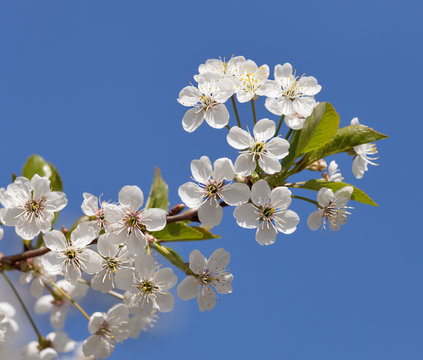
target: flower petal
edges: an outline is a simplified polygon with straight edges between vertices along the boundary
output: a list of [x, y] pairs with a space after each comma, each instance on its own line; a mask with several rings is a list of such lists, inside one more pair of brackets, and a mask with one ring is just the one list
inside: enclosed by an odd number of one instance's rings
[[96, 238], [97, 234], [96, 227], [93, 226], [90, 222], [86, 221], [81, 223], [75, 228], [71, 234], [71, 239], [73, 246], [80, 248], [83, 248], [87, 246]]
[[189, 260], [189, 266], [192, 271], [196, 274], [200, 274], [200, 272], [204, 270], [207, 266], [207, 259], [201, 253], [199, 250], [195, 249], [190, 253]]
[[168, 268], [162, 268], [157, 272], [156, 279], [159, 282], [164, 282], [166, 285], [166, 289], [169, 289], [173, 287], [177, 282], [177, 276], [174, 274], [172, 269], [167, 267]]
[[251, 190], [251, 199], [255, 205], [259, 206], [263, 206], [268, 202], [270, 198], [271, 192], [270, 186], [268, 184], [264, 179], [260, 179], [260, 180], [253, 184]]
[[232, 291], [232, 287], [233, 275], [229, 273], [222, 273], [216, 276], [215, 277], [215, 281], [213, 281], [213, 284], [216, 290], [219, 294], [230, 294]]
[[239, 226], [246, 228], [255, 228], [259, 226], [258, 215], [255, 208], [252, 204], [247, 203], [247, 204], [242, 205], [235, 208], [234, 212], [234, 216]]
[[203, 156], [199, 159], [195, 159], [191, 161], [191, 171], [194, 178], [197, 182], [205, 184], [212, 175], [212, 166], [210, 160], [207, 156]]
[[193, 209], [198, 209], [198, 208], [203, 202], [203, 196], [204, 196], [202, 188], [201, 188], [196, 184], [192, 182], [187, 182], [179, 187], [178, 190], [178, 194], [183, 202], [190, 208]]
[[307, 222], [307, 224], [312, 231], [319, 229], [322, 225], [322, 210], [317, 210], [309, 215]]
[[239, 155], [235, 162], [234, 166], [236, 173], [242, 176], [248, 176], [252, 174], [256, 167], [256, 162], [254, 158], [254, 154], [252, 153], [241, 153], [243, 154]]
[[334, 194], [332, 190], [327, 188], [321, 188], [318, 193], [317, 195], [317, 199], [319, 206], [323, 208], [327, 206], [334, 198]]
[[268, 151], [278, 159], [281, 159], [285, 157], [289, 154], [289, 147], [290, 145], [288, 141], [279, 137], [274, 137], [276, 138], [272, 138], [267, 144], [266, 147]]
[[173, 310], [174, 306], [174, 298], [172, 294], [168, 292], [164, 292], [166, 293], [158, 293], [157, 296], [156, 301], [158, 308], [159, 312], [169, 312]]
[[198, 217], [201, 223], [205, 226], [214, 226], [219, 225], [221, 221], [223, 216], [223, 210], [219, 203], [215, 199], [211, 198], [203, 203], [198, 209]]
[[220, 182], [224, 180], [230, 181], [234, 179], [235, 174], [235, 170], [233, 164], [231, 160], [227, 158], [220, 158], [215, 161], [214, 164], [213, 178], [217, 181]]
[[205, 119], [208, 124], [212, 127], [218, 129], [220, 129], [224, 127], [228, 124], [229, 120], [229, 113], [225, 105], [223, 104], [218, 104], [214, 106], [209, 110], [205, 112]]
[[120, 204], [124, 205], [127, 208], [134, 212], [136, 211], [142, 206], [144, 199], [142, 190], [137, 186], [132, 186], [128, 185], [123, 187], [120, 191], [118, 196]]
[[280, 213], [274, 215], [274, 223], [278, 231], [283, 233], [285, 234], [289, 234], [293, 233], [296, 229], [297, 225], [300, 221], [299, 217], [296, 212], [289, 210], [287, 210]]
[[256, 234], [256, 241], [261, 245], [270, 245], [274, 243], [276, 239], [277, 233], [275, 227], [263, 221], [257, 229]]
[[93, 195], [89, 193], [83, 193], [83, 196], [84, 200], [81, 206], [81, 208], [84, 214], [88, 216], [95, 216], [97, 212], [98, 208], [98, 198]]
[[259, 160], [258, 160], [260, 168], [264, 170], [266, 173], [270, 174], [274, 174], [281, 171], [281, 164], [279, 160], [272, 154], [270, 153], [266, 153], [268, 154], [260, 154], [259, 156]]
[[250, 134], [246, 131], [242, 129], [237, 126], [233, 126], [230, 130], [227, 136], [227, 140], [230, 146], [231, 146], [236, 149], [241, 150], [248, 148], [253, 141], [253, 139]]
[[276, 131], [276, 127], [275, 122], [266, 118], [259, 120], [254, 127], [254, 131], [253, 129], [255, 140], [259, 142], [265, 142], [274, 136]]
[[93, 274], [98, 272], [102, 269], [103, 263], [103, 258], [97, 253], [92, 250], [88, 249], [83, 249], [80, 258], [81, 269], [85, 272], [89, 274]]
[[223, 187], [220, 193], [222, 200], [226, 202], [228, 205], [235, 206], [241, 205], [249, 201], [250, 195], [250, 190], [247, 184], [239, 183], [233, 183]]
[[272, 206], [279, 209], [287, 209], [288, 207], [291, 203], [291, 192], [288, 188], [281, 186], [272, 190], [271, 195], [270, 197]]
[[201, 288], [201, 284], [200, 281], [193, 276], [188, 276], [178, 285], [177, 292], [178, 297], [186, 301], [194, 298], [198, 295]]
[[194, 107], [194, 108], [187, 110], [182, 120], [182, 125], [184, 130], [190, 133], [195, 131], [202, 123], [205, 117], [205, 114], [204, 110]]
[[147, 230], [152, 231], [158, 231], [163, 229], [166, 225], [166, 210], [161, 209], [157, 208], [152, 208], [148, 209], [144, 209], [142, 213], [142, 215], [141, 222], [146, 226]]
[[214, 291], [211, 287], [207, 286], [203, 286], [198, 297], [197, 296], [197, 300], [199, 307], [200, 311], [211, 310], [215, 307], [216, 303], [216, 295]]
[[212, 273], [217, 273], [222, 272], [225, 270], [228, 265], [230, 261], [230, 253], [221, 248], [214, 250], [208, 261], [207, 265], [209, 269]]

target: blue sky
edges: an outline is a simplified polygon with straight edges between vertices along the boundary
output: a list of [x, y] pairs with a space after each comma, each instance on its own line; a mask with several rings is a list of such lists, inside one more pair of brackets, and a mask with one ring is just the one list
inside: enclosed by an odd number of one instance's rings
[[[421, 177], [421, 121], [422, 5], [416, 1], [358, 1], [304, 1], [300, 3], [280, 1], [149, 2], [133, 1], [42, 1], [1, 2], [0, 9], [0, 111], [2, 153], [0, 186], [7, 186], [12, 172], [19, 172], [27, 156], [36, 152], [56, 165], [62, 176], [69, 203], [58, 221], [68, 226], [79, 216], [83, 192], [103, 193], [105, 198], [115, 200], [122, 185], [135, 184], [148, 192], [155, 166], [160, 168], [169, 185], [171, 204], [179, 202], [176, 188], [190, 178], [189, 162], [206, 154], [212, 159], [227, 156], [235, 160], [236, 152], [225, 142], [226, 130], [215, 130], [203, 125], [193, 134], [183, 132], [181, 120], [186, 109], [176, 102], [179, 91], [191, 81], [199, 64], [210, 58], [241, 55], [272, 68], [278, 63], [291, 62], [299, 74], [315, 75], [322, 87], [317, 100], [331, 102], [341, 117], [341, 125], [346, 126], [355, 115], [359, 121], [391, 136], [378, 144], [380, 166], [371, 168], [360, 182], [351, 173], [351, 158], [344, 154], [336, 157], [346, 180], [366, 191], [381, 207], [375, 208], [357, 203], [347, 225], [335, 235], [308, 231], [305, 220], [313, 209], [310, 204], [295, 201], [291, 207], [301, 216], [300, 228], [291, 236], [280, 236], [272, 247], [261, 247], [254, 241], [254, 232], [238, 228], [228, 208], [221, 225], [215, 229], [222, 239], [197, 244], [178, 244], [177, 249], [186, 259], [194, 245], [207, 255], [220, 246], [231, 252], [235, 291], [229, 296], [223, 296], [212, 313], [199, 313], [196, 302], [177, 301], [174, 312], [161, 316], [156, 326], [136, 341], [129, 341], [116, 349], [112, 359], [122, 359], [136, 354], [161, 359], [272, 358], [292, 360], [421, 359], [423, 355], [423, 248], [419, 226], [422, 195], [420, 187], [412, 184]], [[86, 331], [85, 320], [73, 311], [70, 334], [81, 341]], [[0, 244], [1, 252], [19, 251], [20, 247], [10, 230]], [[113, 303], [108, 299], [102, 305], [88, 299], [83, 304], [89, 311], [104, 310]], [[252, 122], [247, 103], [240, 108], [243, 123]], [[257, 108], [259, 118], [272, 116], [259, 101]], [[37, 316], [45, 333], [50, 331], [48, 322]]]

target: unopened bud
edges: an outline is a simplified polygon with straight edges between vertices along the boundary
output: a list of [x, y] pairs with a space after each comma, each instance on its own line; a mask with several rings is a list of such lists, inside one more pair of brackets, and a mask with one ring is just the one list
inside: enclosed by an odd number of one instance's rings
[[242, 176], [238, 174], [237, 175], [236, 173], [234, 178], [235, 182], [241, 183], [245, 183], [246, 181], [246, 177]]
[[167, 214], [167, 216], [171, 216], [176, 215], [183, 211], [185, 209], [185, 205], [181, 203], [182, 204], [177, 204], [170, 209]]
[[314, 162], [305, 168], [312, 171], [317, 171], [322, 172], [326, 170], [327, 166], [327, 164], [325, 160], [324, 159], [320, 159], [320, 160]]

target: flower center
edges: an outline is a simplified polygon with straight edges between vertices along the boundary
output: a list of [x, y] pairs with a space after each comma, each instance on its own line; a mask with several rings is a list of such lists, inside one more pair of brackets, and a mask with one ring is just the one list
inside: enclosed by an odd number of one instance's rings
[[276, 211], [275, 208], [269, 207], [265, 207], [262, 211], [262, 213], [259, 219], [259, 221], [267, 221], [272, 219], [273, 215], [275, 212]]
[[119, 261], [115, 258], [110, 258], [108, 259], [106, 264], [109, 270], [115, 273], [116, 273], [119, 268]]
[[256, 154], [264, 152], [265, 148], [265, 143], [263, 142], [257, 142], [251, 147], [251, 151]]
[[127, 228], [128, 234], [131, 234], [133, 230], [137, 229], [143, 232], [143, 234], [146, 230], [146, 228], [141, 222], [141, 212], [139, 211], [137, 212], [128, 212], [126, 216], [124, 217], [123, 222], [125, 227]]
[[67, 250], [65, 254], [68, 259], [72, 260], [77, 257], [75, 256], [77, 255], [75, 250], [71, 249], [73, 250]]
[[43, 197], [39, 199], [31, 199], [26, 202], [24, 206], [25, 212], [31, 217], [36, 216], [34, 217], [39, 217], [44, 209], [44, 204], [46, 199]]
[[214, 106], [218, 104], [213, 98], [205, 96], [206, 95], [201, 95], [202, 100], [203, 110], [208, 111]]
[[152, 282], [148, 280], [144, 280], [142, 281], [141, 281], [138, 287], [138, 289], [146, 294], [152, 294], [154, 291], [158, 289], [158, 287]]

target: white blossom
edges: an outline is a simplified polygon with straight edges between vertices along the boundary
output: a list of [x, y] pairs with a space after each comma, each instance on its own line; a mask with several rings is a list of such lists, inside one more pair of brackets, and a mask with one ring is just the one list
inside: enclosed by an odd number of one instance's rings
[[99, 253], [103, 258], [102, 269], [91, 278], [91, 285], [93, 289], [104, 293], [116, 287], [121, 289], [120, 282], [126, 282], [126, 279], [131, 278], [134, 270], [132, 265], [133, 261], [126, 247], [123, 247], [118, 245], [110, 244], [107, 240], [98, 242], [97, 248]]
[[[63, 328], [67, 314], [72, 304], [58, 291], [53, 288], [54, 296], [50, 294], [42, 296], [37, 300], [34, 307], [34, 311], [39, 314], [42, 314], [50, 312], [50, 321], [52, 326], [55, 330], [59, 330]], [[74, 285], [65, 280], [60, 280], [55, 284], [61, 289], [67, 293], [74, 300], [85, 297], [89, 289], [89, 285], [78, 282]]]
[[268, 96], [275, 92], [275, 86], [273, 82], [268, 80], [269, 74], [269, 67], [265, 65], [258, 67], [254, 61], [250, 60], [245, 60], [237, 63], [233, 72], [235, 80], [235, 91], [237, 96], [237, 100], [242, 103], [255, 99], [259, 96]]
[[343, 178], [339, 168], [338, 170], [338, 165], [335, 160], [332, 160], [329, 165], [328, 170], [327, 168], [327, 173], [323, 174], [326, 181], [335, 182], [342, 182]]
[[136, 254], [140, 254], [145, 253], [145, 249], [147, 245], [146, 231], [158, 231], [163, 229], [166, 225], [166, 211], [162, 209], [152, 208], [140, 210], [144, 200], [143, 191], [137, 186], [128, 186], [123, 187], [119, 193], [119, 205], [110, 204], [104, 208], [105, 219], [109, 224], [107, 229], [108, 233], [104, 236], [100, 237], [99, 242], [107, 241], [112, 244], [127, 244], [129, 253]]
[[13, 319], [16, 314], [14, 307], [10, 303], [6, 302], [0, 302], [0, 345], [6, 342], [9, 337], [17, 332], [19, 329], [17, 322]]
[[57, 359], [59, 353], [64, 353], [69, 352], [74, 350], [76, 344], [74, 340], [69, 339], [65, 332], [53, 332], [46, 335], [47, 344], [41, 344], [37, 341], [33, 341], [28, 344], [22, 349], [21, 353], [23, 360], [50, 360]]
[[234, 86], [231, 79], [223, 78], [213, 73], [207, 72], [199, 75], [195, 78], [198, 82], [198, 88], [191, 85], [183, 88], [179, 94], [178, 102], [183, 105], [192, 108], [187, 111], [183, 117], [182, 124], [185, 131], [189, 132], [193, 132], [201, 125], [204, 120], [213, 128], [220, 129], [226, 126], [229, 120], [229, 112], [224, 104], [232, 95], [234, 90]]
[[66, 280], [72, 283], [76, 283], [81, 276], [81, 270], [89, 274], [93, 274], [101, 270], [102, 264], [102, 259], [100, 255], [94, 251], [87, 248], [96, 237], [96, 232], [89, 222], [82, 222], [72, 232], [69, 240], [65, 237], [63, 233], [57, 230], [52, 230], [44, 236], [44, 240], [45, 244], [51, 251], [41, 257], [43, 265], [47, 271], [54, 275], [63, 274]]
[[[355, 155], [353, 161], [352, 170], [354, 175], [357, 179], [361, 179], [366, 171], [368, 170], [368, 163], [375, 166], [379, 165], [373, 162], [378, 159], [375, 157], [370, 157], [369, 155], [377, 154], [377, 149], [375, 143], [368, 143], [356, 146], [354, 148]], [[351, 120], [351, 125], [358, 125], [359, 121], [357, 117]]]
[[225, 59], [208, 59], [205, 64], [201, 64], [198, 69], [199, 71], [199, 75], [195, 75], [194, 78], [197, 82], [201, 79], [201, 74], [209, 73], [213, 73], [215, 75], [219, 78], [227, 78], [235, 83], [235, 76], [238, 71], [239, 64], [245, 62], [245, 58], [242, 56], [233, 56], [229, 61], [225, 61]]
[[333, 193], [332, 189], [325, 188], [321, 188], [317, 194], [317, 198], [319, 209], [311, 214], [306, 222], [311, 230], [316, 230], [323, 226], [323, 229], [326, 229], [326, 222], [329, 222], [329, 228], [333, 231], [339, 230], [341, 226], [347, 222], [347, 217], [350, 213], [346, 210], [350, 207], [346, 206], [352, 196], [353, 190], [353, 186], [346, 186]]
[[150, 314], [145, 313], [137, 314], [134, 316], [130, 317], [128, 323], [127, 327], [128, 331], [128, 337], [135, 338], [139, 336], [142, 331], [146, 331], [148, 327], [153, 327], [155, 322], [158, 317], [156, 309], [152, 309]]
[[22, 272], [19, 279], [21, 284], [25, 285], [31, 282], [30, 291], [31, 295], [37, 298], [41, 296], [44, 290], [45, 284], [56, 280], [56, 276], [48, 272], [43, 265], [42, 259], [38, 257], [33, 259], [33, 263], [30, 267], [26, 272]]
[[219, 203], [219, 199], [232, 206], [241, 205], [249, 200], [250, 192], [249, 188], [246, 184], [240, 183], [229, 183], [234, 179], [235, 173], [234, 167], [231, 160], [227, 158], [222, 158], [215, 161], [213, 168], [210, 160], [207, 156], [203, 156], [198, 160], [191, 160], [191, 170], [193, 177], [198, 183], [188, 182], [179, 187], [178, 193], [183, 202], [192, 209], [198, 209], [198, 216], [200, 221], [206, 226], [214, 226], [220, 223], [223, 216], [223, 210]]
[[84, 200], [81, 206], [83, 212], [86, 216], [94, 218], [91, 222], [96, 227], [97, 231], [97, 237], [101, 230], [105, 229], [108, 223], [105, 219], [104, 212], [104, 208], [109, 204], [106, 202], [100, 202], [100, 199], [89, 193], [83, 193]]
[[94, 356], [94, 359], [104, 359], [110, 356], [114, 349], [117, 342], [121, 342], [128, 338], [128, 334], [127, 325], [129, 312], [127, 306], [123, 304], [118, 304], [109, 309], [108, 313], [96, 312], [90, 317], [88, 328], [91, 335], [83, 343], [82, 349], [85, 356]]
[[232, 127], [227, 136], [227, 140], [229, 144], [236, 149], [242, 150], [236, 161], [234, 166], [237, 173], [243, 176], [249, 176], [256, 168], [257, 162], [264, 171], [269, 174], [273, 174], [281, 171], [281, 165], [280, 160], [287, 156], [289, 152], [289, 142], [279, 137], [274, 137], [276, 130], [276, 126], [274, 121], [267, 119], [262, 119], [255, 124], [253, 132], [255, 137], [251, 137], [250, 133], [236, 126]]
[[[274, 72], [275, 79], [274, 81], [278, 86], [277, 92], [273, 91], [266, 100], [265, 105], [268, 110], [274, 114], [279, 115], [292, 115], [296, 114], [297, 117], [307, 117], [311, 114], [316, 103], [314, 96], [321, 90], [321, 86], [317, 82], [315, 78], [311, 76], [305, 76], [297, 77], [293, 71], [292, 64], [286, 63], [283, 65], [276, 65]], [[302, 126], [299, 121], [295, 121], [297, 127]], [[290, 127], [290, 121], [286, 124]]]
[[251, 191], [251, 197], [252, 203], [247, 203], [236, 208], [234, 212], [234, 216], [237, 222], [241, 227], [248, 228], [257, 228], [256, 235], [256, 241], [261, 245], [269, 245], [274, 243], [278, 232], [289, 234], [294, 232], [299, 221], [298, 215], [294, 212], [287, 209], [291, 202], [291, 192], [285, 187], [277, 187], [271, 190], [268, 183], [262, 179], [253, 184]]
[[302, 129], [306, 120], [307, 116], [304, 116], [295, 112], [289, 115], [286, 115], [284, 119], [285, 124], [290, 128], [294, 130], [298, 130]]
[[161, 268], [155, 265], [153, 257], [149, 255], [138, 255], [135, 260], [135, 271], [132, 279], [129, 279], [126, 285], [126, 290], [131, 294], [128, 298], [127, 302], [130, 309], [131, 313], [136, 313], [143, 316], [149, 316], [153, 309], [163, 312], [168, 312], [172, 310], [174, 306], [174, 297], [168, 290], [176, 284], [177, 278], [171, 268]]
[[24, 239], [31, 240], [41, 232], [46, 232], [50, 230], [52, 222], [54, 218], [54, 213], [60, 211], [66, 206], [67, 202], [66, 196], [63, 192], [53, 191], [50, 190], [50, 180], [35, 174], [30, 182], [26, 177], [19, 177], [5, 189], [0, 189], [0, 202], [4, 208], [0, 210], [0, 221], [7, 226], [15, 226], [15, 230], [18, 235]]
[[208, 260], [203, 256], [199, 250], [193, 250], [190, 255], [189, 267], [195, 275], [186, 277], [178, 286], [177, 291], [178, 296], [183, 300], [189, 300], [197, 297], [197, 301], [199, 306], [200, 311], [211, 310], [216, 306], [216, 295], [213, 286], [219, 294], [230, 294], [232, 291], [232, 285], [233, 275], [227, 272], [226, 269], [230, 260], [230, 254], [221, 248], [214, 251]]

